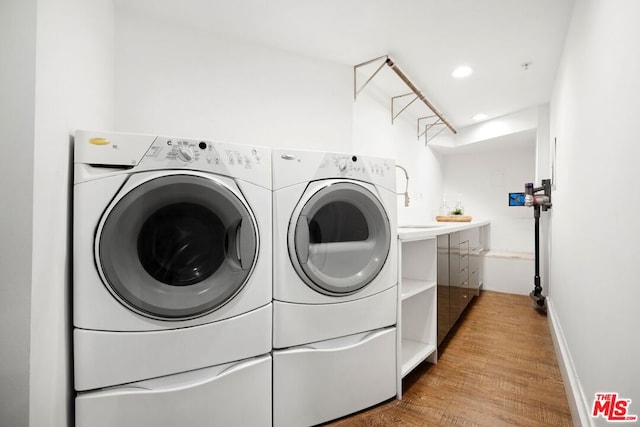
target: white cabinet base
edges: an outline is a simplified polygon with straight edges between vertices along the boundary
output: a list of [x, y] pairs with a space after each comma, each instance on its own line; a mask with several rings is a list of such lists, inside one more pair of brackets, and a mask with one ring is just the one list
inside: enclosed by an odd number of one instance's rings
[[269, 354], [256, 358], [187, 372], [95, 391], [80, 393], [76, 398], [76, 427], [167, 427], [186, 426], [193, 427], [216, 426], [270, 426], [272, 417], [271, 358]]
[[361, 410], [381, 402], [396, 395], [396, 328], [392, 327], [273, 352], [273, 367], [274, 427], [293, 426], [297, 427], [314, 425], [344, 416]]

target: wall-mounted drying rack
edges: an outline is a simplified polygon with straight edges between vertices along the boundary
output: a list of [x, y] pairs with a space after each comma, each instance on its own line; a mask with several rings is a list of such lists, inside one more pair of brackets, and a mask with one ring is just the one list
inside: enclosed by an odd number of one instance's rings
[[[457, 132], [453, 126], [412, 82], [402, 71], [388, 55], [385, 55], [354, 66], [354, 102], [358, 95], [379, 72], [386, 65], [390, 67], [395, 73], [409, 88], [413, 92], [391, 97], [391, 123], [412, 104], [417, 100], [421, 100], [434, 115], [427, 116], [417, 118], [417, 138], [419, 139], [424, 135], [426, 143], [438, 135], [447, 127], [452, 133], [456, 134]], [[381, 60], [381, 63], [371, 76], [370, 75], [360, 88], [357, 83], [357, 72], [358, 68], [374, 63]], [[409, 96], [413, 96], [412, 100], [405, 104], [396, 113], [396, 102]], [[443, 126], [434, 135], [428, 136], [428, 131], [437, 126]]]

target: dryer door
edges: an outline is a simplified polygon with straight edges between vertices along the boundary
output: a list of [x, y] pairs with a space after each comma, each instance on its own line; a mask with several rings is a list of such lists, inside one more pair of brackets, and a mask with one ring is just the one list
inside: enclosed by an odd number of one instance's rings
[[376, 277], [385, 264], [389, 253], [391, 240], [389, 220], [384, 208], [375, 194], [364, 186], [355, 182], [336, 181], [322, 187], [314, 193], [296, 209], [289, 228], [288, 243], [291, 260], [300, 277], [311, 287], [321, 293], [331, 295], [345, 295], [354, 293], [363, 288]]
[[123, 304], [139, 314], [154, 318], [168, 320], [181, 320], [201, 316], [217, 309], [234, 297], [242, 288], [250, 274], [257, 257], [258, 235], [256, 222], [248, 206], [233, 183], [225, 183], [206, 174], [178, 173], [158, 175], [152, 173], [133, 175], [105, 212], [98, 226], [95, 242], [96, 263], [102, 278], [110, 292]]

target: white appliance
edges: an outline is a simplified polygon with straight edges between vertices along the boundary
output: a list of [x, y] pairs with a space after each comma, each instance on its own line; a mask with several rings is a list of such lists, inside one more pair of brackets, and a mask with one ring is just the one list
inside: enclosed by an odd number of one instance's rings
[[273, 187], [274, 297], [273, 338], [274, 426], [314, 425], [358, 411], [396, 395], [396, 358], [397, 266], [395, 168], [392, 160], [346, 154], [283, 150], [273, 150]]
[[272, 308], [271, 157], [269, 149], [192, 139], [80, 131], [75, 134], [74, 185], [74, 264], [73, 268], [74, 378], [76, 392], [76, 426], [90, 426], [261, 425], [271, 425], [271, 368]]

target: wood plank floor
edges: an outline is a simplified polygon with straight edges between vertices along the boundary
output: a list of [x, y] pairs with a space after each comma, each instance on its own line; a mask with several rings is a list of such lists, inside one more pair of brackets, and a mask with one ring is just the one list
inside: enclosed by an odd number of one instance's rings
[[373, 408], [328, 424], [332, 426], [521, 426], [573, 426], [571, 416], [554, 350], [546, 316], [532, 308], [532, 301], [526, 296], [484, 291], [470, 306], [456, 330], [452, 331], [440, 351], [438, 363], [434, 365], [424, 362], [403, 379], [403, 400], [390, 400]]

